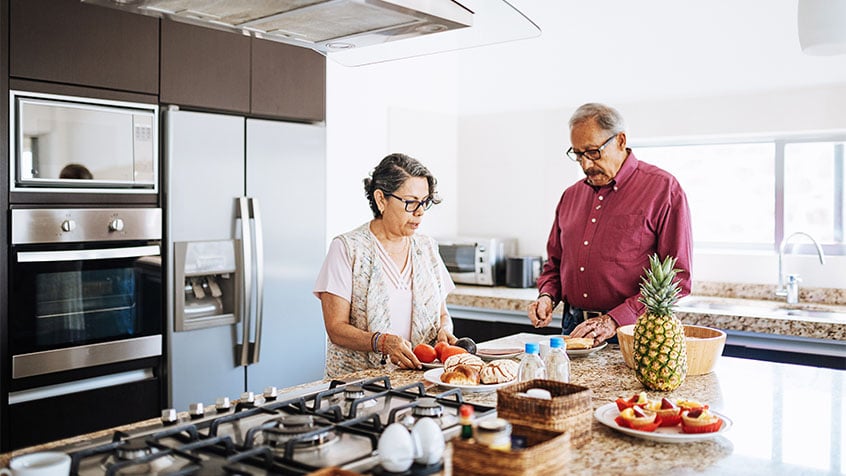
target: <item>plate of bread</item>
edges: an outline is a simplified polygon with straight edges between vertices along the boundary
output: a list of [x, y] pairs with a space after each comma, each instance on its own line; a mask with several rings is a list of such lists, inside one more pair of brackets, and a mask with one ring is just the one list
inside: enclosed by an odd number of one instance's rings
[[428, 370], [423, 374], [424, 379], [431, 383], [450, 388], [460, 388], [466, 392], [481, 392], [492, 391], [496, 389], [516, 382], [518, 363], [510, 359], [500, 359], [486, 362], [479, 357], [470, 353], [451, 356], [444, 363], [443, 368], [436, 368]]
[[572, 338], [568, 336], [561, 336], [565, 341], [567, 348], [567, 353], [569, 357], [580, 357], [588, 355], [601, 350], [607, 346], [607, 342], [603, 342], [597, 345], [594, 345], [594, 338]]

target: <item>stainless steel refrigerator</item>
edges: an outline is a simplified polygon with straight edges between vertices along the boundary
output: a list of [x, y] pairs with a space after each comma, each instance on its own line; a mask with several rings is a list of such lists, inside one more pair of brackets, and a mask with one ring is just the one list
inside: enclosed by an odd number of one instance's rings
[[168, 277], [168, 365], [170, 404], [179, 411], [186, 410], [191, 402], [214, 403], [217, 397], [237, 398], [243, 391], [261, 392], [268, 386], [284, 387], [320, 379], [324, 371], [325, 334], [319, 301], [310, 293], [325, 254], [325, 126], [252, 119], [237, 116], [170, 110], [164, 113], [165, 129], [166, 192]]

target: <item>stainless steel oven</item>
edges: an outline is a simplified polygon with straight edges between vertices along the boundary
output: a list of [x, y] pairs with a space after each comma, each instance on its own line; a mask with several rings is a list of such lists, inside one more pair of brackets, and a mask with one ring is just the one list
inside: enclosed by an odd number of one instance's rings
[[[162, 379], [163, 294], [161, 260], [162, 214], [157, 208], [89, 209], [15, 209], [11, 211], [9, 310], [7, 318], [8, 351], [11, 364], [8, 377], [3, 379], [8, 395], [12, 448], [79, 433], [83, 428], [93, 430], [157, 415], [161, 407]], [[39, 423], [55, 414], [60, 408], [67, 414], [58, 433], [46, 436]], [[132, 398], [145, 399], [126, 408]], [[33, 435], [23, 428], [35, 428]]]

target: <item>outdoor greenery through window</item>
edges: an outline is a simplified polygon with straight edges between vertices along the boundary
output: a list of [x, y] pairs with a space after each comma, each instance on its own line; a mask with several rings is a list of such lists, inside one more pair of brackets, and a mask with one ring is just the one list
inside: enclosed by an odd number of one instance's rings
[[[796, 231], [805, 231], [822, 244], [827, 254], [846, 255], [844, 236], [844, 181], [844, 146], [846, 139], [845, 134], [836, 137], [792, 139], [751, 140], [746, 142], [633, 146], [634, 152], [638, 158], [667, 170], [677, 177], [687, 194], [691, 210], [694, 241], [697, 248], [776, 250], [783, 238]], [[809, 246], [801, 246], [801, 250], [813, 251]]]

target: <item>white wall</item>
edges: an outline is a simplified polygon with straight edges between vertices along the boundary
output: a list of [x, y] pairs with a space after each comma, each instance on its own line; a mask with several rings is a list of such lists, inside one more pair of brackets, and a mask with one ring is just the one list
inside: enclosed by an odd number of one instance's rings
[[[563, 156], [569, 144], [568, 118], [577, 105], [572, 107], [464, 116], [459, 121], [459, 176], [461, 205], [458, 216], [460, 233], [518, 236], [521, 254], [545, 254], [545, 242], [554, 214], [554, 208], [563, 190], [582, 176], [578, 167]], [[661, 138], [751, 134], [846, 129], [846, 83], [833, 86], [742, 95], [614, 104], [627, 119], [630, 143]], [[777, 279], [777, 261], [774, 253], [753, 256], [732, 254], [697, 252], [694, 258], [694, 280], [773, 284]], [[791, 256], [785, 260], [786, 271], [802, 273], [805, 286], [846, 287], [846, 257], [831, 257], [823, 268], [810, 256]]]
[[431, 236], [456, 234], [458, 202], [457, 195], [457, 87], [455, 57], [447, 54], [358, 67], [345, 67], [327, 60], [327, 239], [356, 227], [372, 218], [364, 193], [362, 181], [384, 156], [392, 152], [404, 152], [422, 161], [439, 180], [439, 190], [444, 202], [426, 213], [420, 232]]

